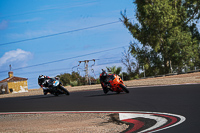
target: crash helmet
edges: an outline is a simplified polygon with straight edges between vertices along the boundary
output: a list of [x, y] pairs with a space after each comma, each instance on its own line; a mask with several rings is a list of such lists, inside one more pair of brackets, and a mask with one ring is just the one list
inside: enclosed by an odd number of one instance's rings
[[100, 74], [104, 77], [108, 76], [107, 75], [106, 71], [103, 69], [102, 70], [102, 74]]
[[40, 79], [44, 78], [44, 75], [39, 75], [38, 79]]
[[60, 78], [59, 77], [55, 77], [56, 80], [60, 80]]

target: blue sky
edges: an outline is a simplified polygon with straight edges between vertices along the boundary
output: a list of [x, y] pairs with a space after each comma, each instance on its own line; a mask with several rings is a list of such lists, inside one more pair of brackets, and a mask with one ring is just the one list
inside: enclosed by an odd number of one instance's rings
[[[0, 76], [0, 80], [7, 78], [10, 63], [15, 76], [28, 78], [29, 89], [38, 88], [37, 79], [40, 74], [52, 76], [62, 73], [71, 73], [73, 67], [78, 65], [78, 61], [94, 59], [98, 59], [93, 67], [94, 73], [90, 71], [90, 75], [98, 77], [101, 70], [103, 68], [114, 66], [123, 66], [123, 71], [127, 71], [124, 65], [120, 62], [124, 49], [128, 50], [128, 45], [133, 39], [128, 31], [121, 22], [102, 26], [97, 26], [100, 25], [118, 21], [121, 17], [120, 12], [126, 9], [128, 17], [134, 17], [134, 5], [132, 0], [64, 0], [0, 0]], [[80, 68], [80, 73], [83, 77], [85, 72]], [[89, 64], [89, 70], [91, 70], [92, 61]], [[69, 31], [74, 31], [64, 34], [57, 34], [60, 33], [67, 32]], [[83, 62], [80, 67], [81, 68], [85, 67], [84, 66]], [[55, 36], [45, 37], [42, 36], [54, 35]], [[98, 27], [85, 29], [86, 28], [96, 26]], [[39, 39], [34, 39], [32, 38], [43, 37]], [[74, 30], [83, 29], [83, 30], [75, 31]], [[58, 60], [66, 59], [62, 61], [58, 61]], [[77, 71], [77, 67], [73, 70]], [[52, 62], [47, 64], [42, 63]], [[33, 67], [28, 66], [38, 65]]]

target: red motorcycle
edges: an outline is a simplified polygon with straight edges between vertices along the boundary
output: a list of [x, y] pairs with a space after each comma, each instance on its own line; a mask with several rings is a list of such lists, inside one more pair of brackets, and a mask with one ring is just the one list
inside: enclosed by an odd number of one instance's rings
[[[108, 74], [106, 80], [106, 82], [101, 82], [101, 85], [105, 94], [109, 91], [120, 93], [120, 92], [124, 92], [129, 93], [129, 91], [124, 84], [123, 81], [118, 75], [114, 74]], [[102, 74], [101, 76], [100, 74], [100, 80], [101, 78]]]

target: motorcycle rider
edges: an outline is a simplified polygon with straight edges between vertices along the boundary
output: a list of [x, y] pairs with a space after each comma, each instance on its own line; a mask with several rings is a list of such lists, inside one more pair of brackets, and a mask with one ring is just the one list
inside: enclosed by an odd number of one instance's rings
[[53, 78], [48, 77], [50, 76], [39, 75], [38, 80], [38, 85], [39, 83], [40, 87], [44, 88], [43, 89], [44, 96], [45, 94], [46, 96], [49, 91], [49, 89], [47, 88], [49, 84], [49, 81]]
[[107, 74], [104, 69], [102, 69], [102, 73], [100, 75], [100, 82], [105, 83], [107, 78]]
[[38, 79], [38, 83], [40, 86], [41, 87], [42, 87], [44, 95], [47, 95], [47, 93], [54, 94], [52, 95], [58, 96], [60, 94], [64, 94], [69, 95], [69, 93], [67, 89], [63, 87], [59, 77], [50, 78], [49, 76], [39, 75]]
[[109, 91], [108, 90], [107, 86], [111, 86], [110, 85], [108, 81], [108, 77], [109, 79], [108, 75], [104, 69], [102, 69], [102, 73], [100, 75], [100, 79], [101, 85], [105, 94]]

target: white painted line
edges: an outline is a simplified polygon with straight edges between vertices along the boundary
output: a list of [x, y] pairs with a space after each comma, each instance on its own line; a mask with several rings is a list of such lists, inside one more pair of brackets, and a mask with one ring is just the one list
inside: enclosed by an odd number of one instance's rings
[[178, 115], [173, 114], [173, 116], [179, 117], [180, 119], [180, 121], [179, 122], [167, 127], [160, 129], [159, 129], [155, 131], [149, 132], [151, 133], [163, 130], [176, 126], [184, 122], [186, 119], [184, 116]]
[[169, 121], [165, 118], [151, 115], [152, 114], [140, 114], [134, 113], [136, 114], [132, 113], [119, 113], [119, 117], [121, 121], [122, 120], [134, 118], [145, 118], [152, 119], [157, 121], [156, 124], [149, 128], [138, 133], [141, 133], [155, 129], [162, 126], [163, 125]]
[[[178, 125], [184, 122], [186, 119], [185, 117], [180, 115], [167, 113], [157, 112], [152, 112], [138, 111], [134, 111], [130, 112], [132, 111], [126, 113], [126, 111], [123, 112], [125, 113], [119, 113], [119, 116], [120, 120], [128, 119], [132, 118], [136, 118], [140, 116], [140, 117], [147, 118], [155, 118], [150, 115], [153, 114], [151, 115], [155, 114], [159, 114], [164, 115], [174, 116], [180, 118], [180, 121], [174, 124], [167, 127], [150, 132], [148, 133], [151, 133], [167, 129]], [[158, 118], [153, 119], [155, 120], [159, 123], [161, 124], [158, 124], [157, 124], [152, 127], [149, 128], [140, 132], [141, 133], [149, 131], [157, 128], [158, 125], [161, 125], [161, 127], [163, 123], [164, 125], [164, 121], [156, 116]], [[131, 114], [133, 113], [139, 113], [137, 114]], [[143, 114], [138, 114], [140, 113], [145, 113]]]

